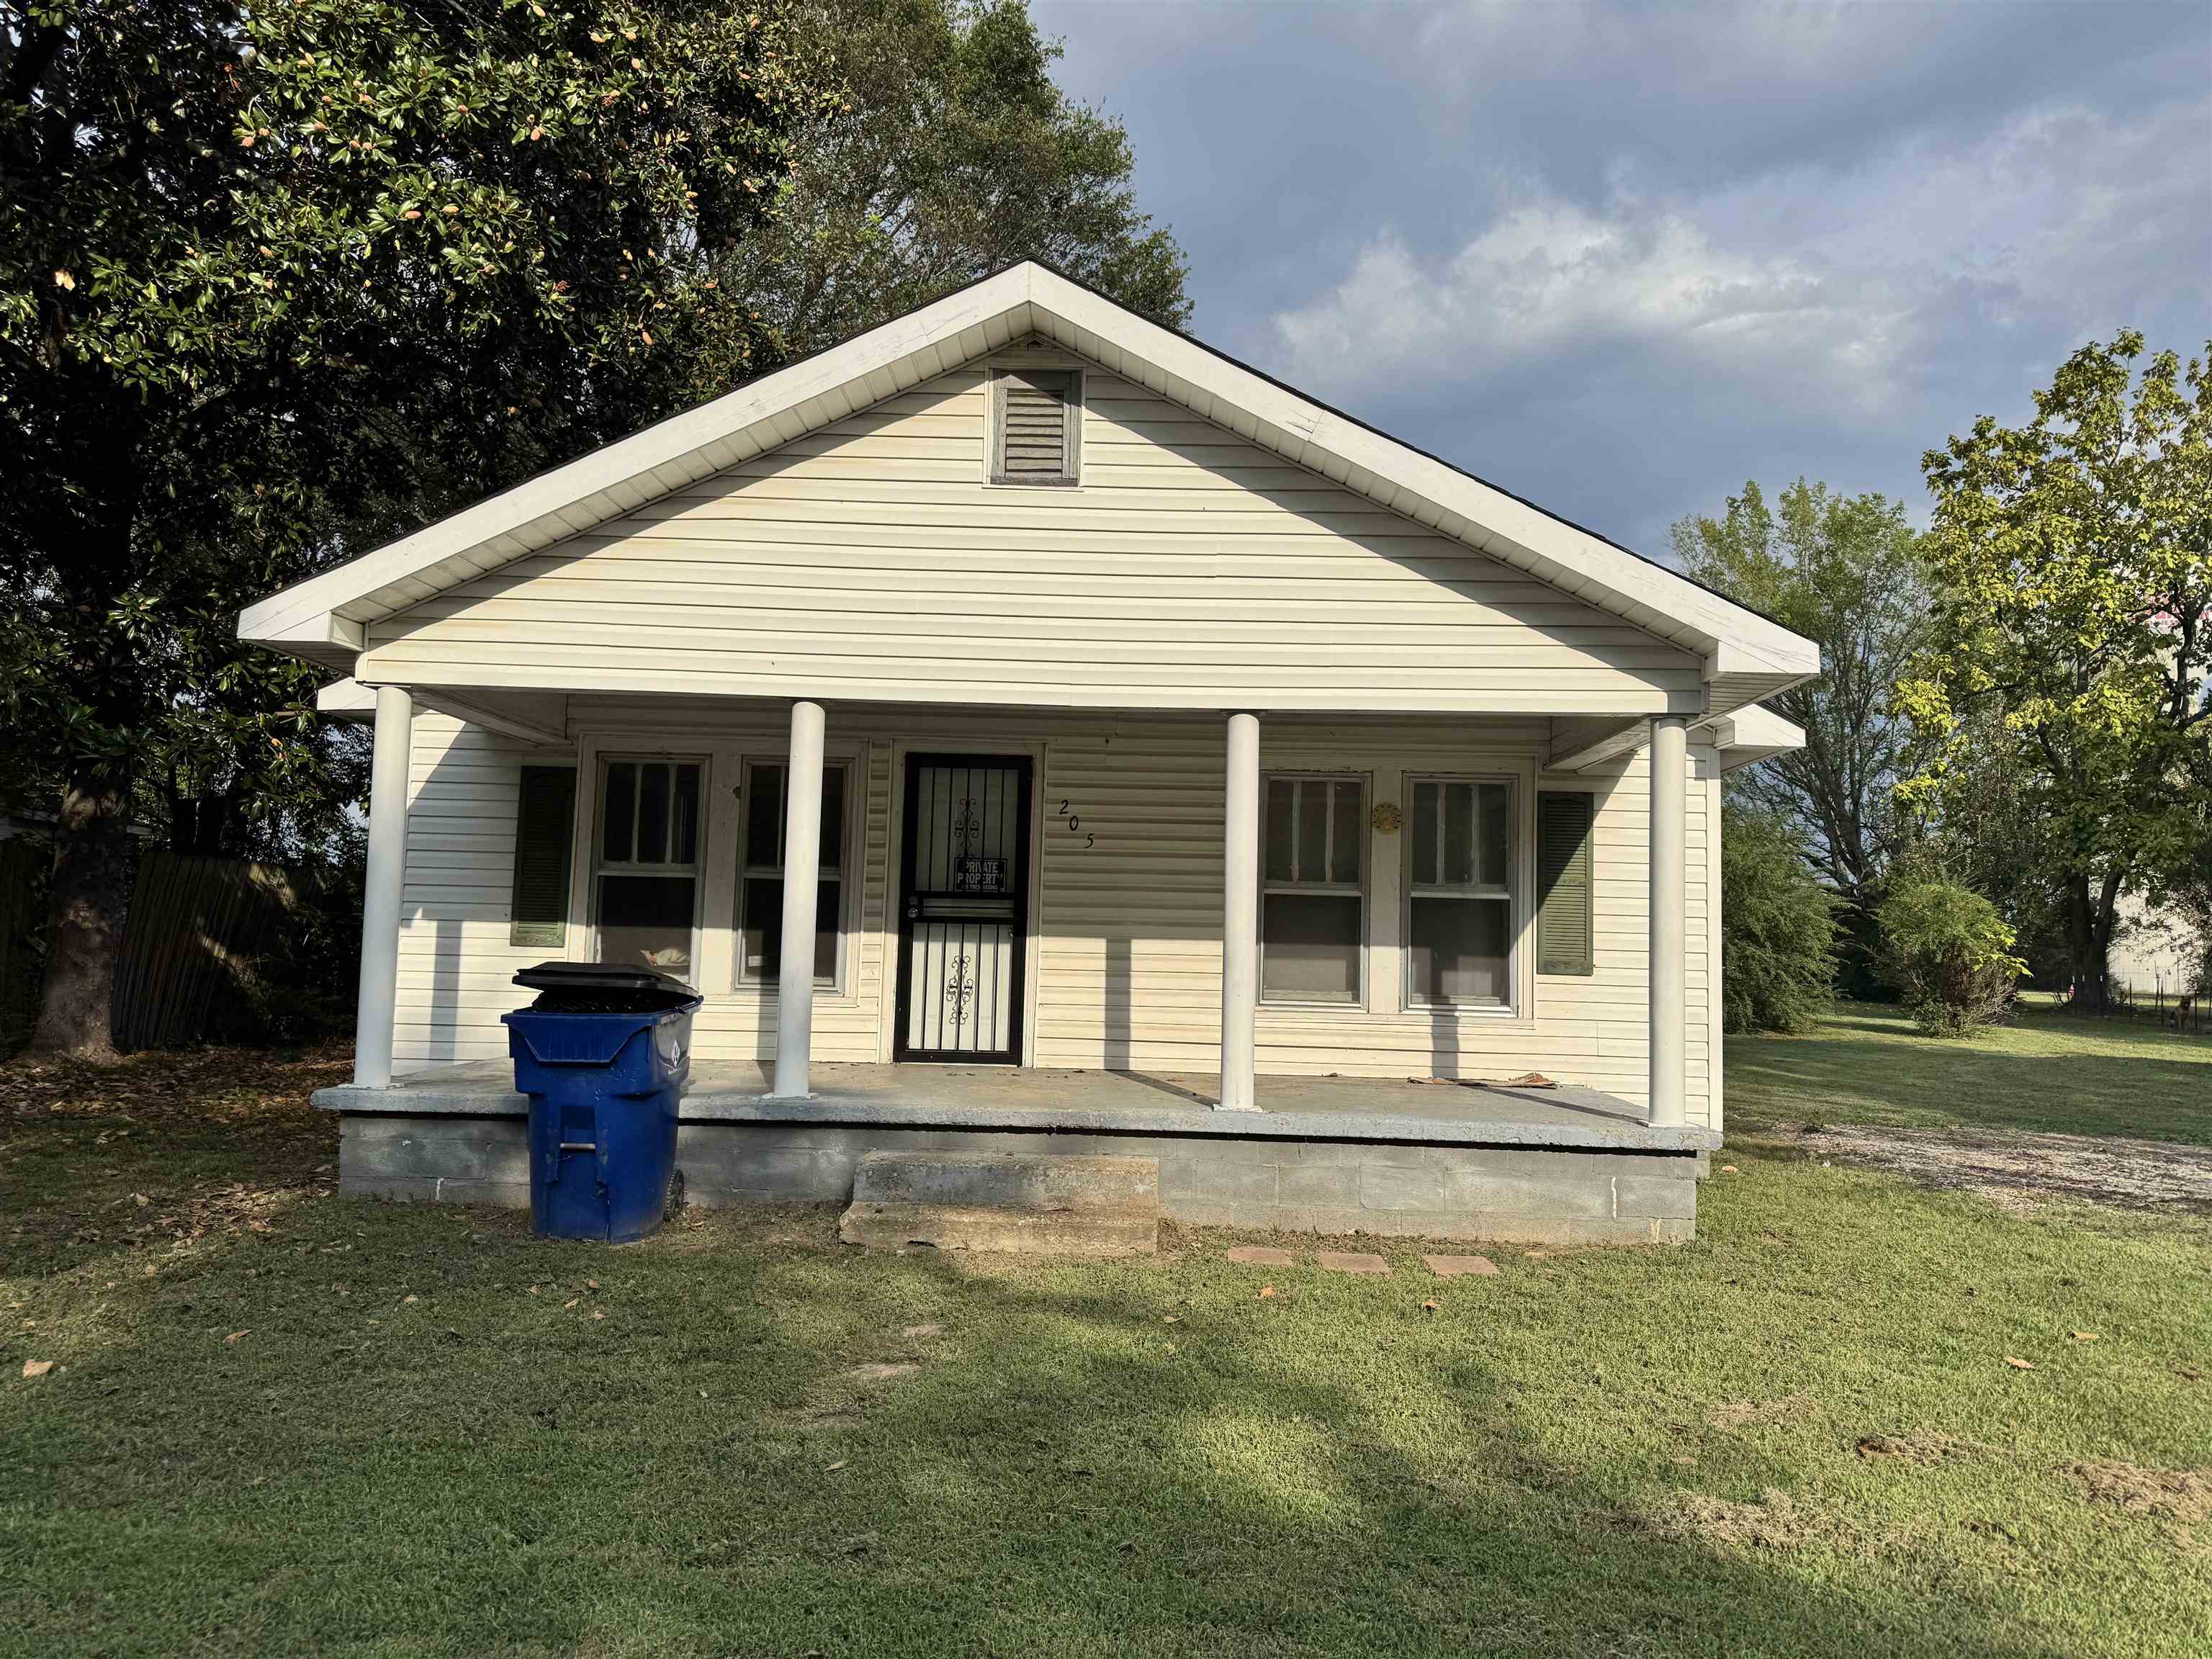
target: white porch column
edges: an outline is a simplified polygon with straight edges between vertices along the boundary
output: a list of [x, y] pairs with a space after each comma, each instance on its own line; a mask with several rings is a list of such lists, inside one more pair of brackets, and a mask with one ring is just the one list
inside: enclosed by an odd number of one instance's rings
[[1679, 1126], [1686, 1121], [1686, 717], [1661, 716], [1651, 720], [1650, 755], [1649, 905], [1649, 1121], [1652, 1125]]
[[406, 689], [389, 685], [377, 687], [368, 835], [354, 1077], [356, 1086], [384, 1088], [392, 1082], [398, 951], [404, 879], [407, 785], [410, 760], [412, 700]]
[[817, 703], [803, 701], [793, 703], [786, 785], [781, 940], [778, 986], [777, 1045], [772, 1096], [780, 1098], [803, 1098], [808, 1095], [819, 870], [820, 811], [823, 766], [824, 709]]
[[1252, 713], [1231, 714], [1227, 723], [1225, 794], [1220, 1109], [1256, 1110], [1254, 1087], [1256, 1003], [1258, 997], [1260, 805], [1259, 721]]

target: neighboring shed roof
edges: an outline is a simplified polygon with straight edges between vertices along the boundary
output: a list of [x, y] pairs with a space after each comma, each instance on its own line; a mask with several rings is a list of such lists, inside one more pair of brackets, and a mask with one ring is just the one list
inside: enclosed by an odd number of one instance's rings
[[341, 669], [351, 669], [367, 625], [483, 573], [597, 525], [1033, 334], [1143, 385], [1270, 451], [1700, 656], [1715, 714], [1742, 707], [1819, 672], [1818, 647], [1763, 616], [1314, 400], [1033, 262], [1006, 269], [945, 298], [538, 477], [249, 607], [240, 619], [240, 636]]

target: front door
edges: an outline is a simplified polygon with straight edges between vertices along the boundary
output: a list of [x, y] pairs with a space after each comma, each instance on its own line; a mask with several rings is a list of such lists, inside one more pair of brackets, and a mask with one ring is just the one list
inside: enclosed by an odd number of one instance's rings
[[899, 964], [899, 1002], [893, 1054], [897, 1060], [1018, 1064], [1020, 1058], [1026, 939], [1031, 762], [1026, 757], [914, 753], [907, 757]]

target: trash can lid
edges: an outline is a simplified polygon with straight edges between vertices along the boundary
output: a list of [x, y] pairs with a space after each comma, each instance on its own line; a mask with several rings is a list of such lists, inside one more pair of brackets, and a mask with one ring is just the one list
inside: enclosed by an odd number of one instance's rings
[[550, 961], [515, 973], [513, 982], [537, 991], [576, 991], [596, 990], [666, 994], [681, 998], [696, 995], [694, 988], [676, 977], [653, 969], [609, 963], [589, 963]]

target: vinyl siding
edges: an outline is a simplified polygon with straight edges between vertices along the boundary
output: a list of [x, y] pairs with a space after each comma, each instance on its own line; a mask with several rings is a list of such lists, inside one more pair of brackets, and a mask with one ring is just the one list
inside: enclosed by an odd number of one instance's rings
[[[931, 714], [831, 708], [829, 749], [862, 765], [866, 780], [844, 986], [816, 993], [814, 1054], [826, 1061], [889, 1059], [898, 754], [902, 747], [1037, 754], [1037, 892], [1028, 964], [1032, 1064], [1207, 1073], [1218, 1068], [1223, 732], [1219, 718]], [[1539, 769], [1547, 733], [1544, 721], [1268, 717], [1261, 725], [1264, 768], [1356, 772], [1370, 779], [1370, 802], [1401, 799], [1407, 773], [1510, 775], [1515, 781], [1522, 997], [1518, 1014], [1434, 1014], [1399, 1006], [1397, 875], [1402, 836], [1370, 833], [1368, 1005], [1363, 1009], [1261, 1006], [1257, 1060], [1261, 1073], [1502, 1079], [1530, 1071], [1645, 1101], [1648, 775], [1642, 755], [1600, 774], [1553, 776]], [[548, 751], [427, 713], [415, 720], [396, 1055], [402, 1068], [505, 1054], [498, 1014], [517, 1004], [510, 975], [548, 952], [507, 945], [514, 800], [520, 767], [556, 758]], [[580, 798], [591, 802], [594, 753], [665, 750], [707, 758], [704, 915], [696, 981], [709, 995], [696, 1029], [702, 1059], [772, 1059], [775, 1010], [772, 988], [732, 984], [738, 769], [745, 758], [781, 759], [786, 729], [774, 710], [744, 706], [619, 705], [578, 700]], [[1534, 787], [1592, 791], [1596, 971], [1588, 977], [1534, 975], [1527, 878]], [[1688, 794], [1688, 1102], [1692, 1121], [1718, 1123], [1711, 902], [1717, 902], [1717, 762], [1711, 749], [1692, 748]], [[585, 910], [572, 916], [570, 954], [588, 951]]]
[[951, 373], [374, 624], [360, 674], [418, 683], [1063, 707], [1539, 711], [1566, 716], [1697, 708], [1698, 664], [1680, 649], [1270, 453], [1136, 385], [1093, 368], [1085, 376], [1080, 488], [994, 487], [983, 482], [988, 394], [981, 366]]

